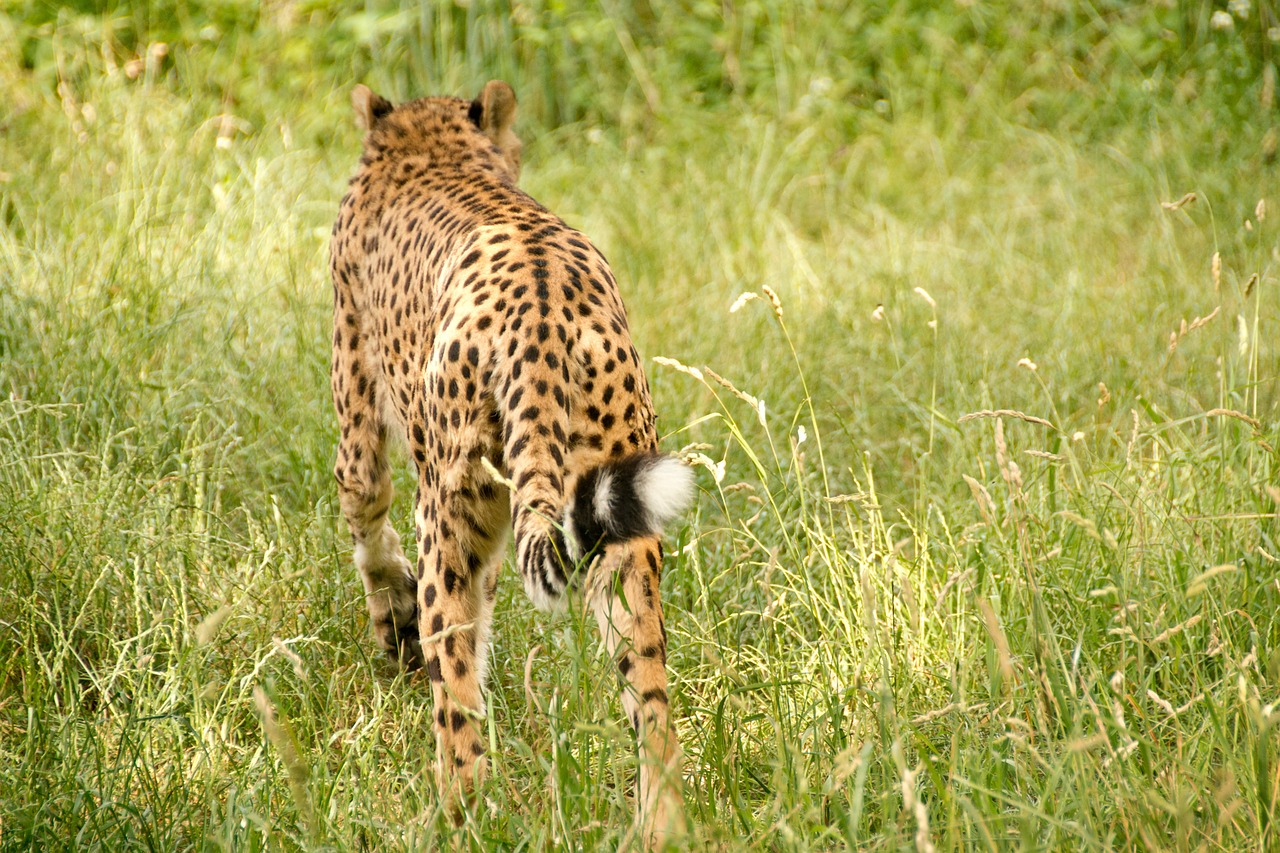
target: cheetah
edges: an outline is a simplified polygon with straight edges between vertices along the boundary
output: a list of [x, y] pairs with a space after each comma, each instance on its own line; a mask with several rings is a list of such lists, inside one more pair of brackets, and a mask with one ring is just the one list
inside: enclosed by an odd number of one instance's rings
[[[377, 644], [407, 669], [425, 669], [433, 691], [437, 786], [455, 819], [474, 801], [485, 771], [484, 686], [498, 572], [513, 528], [516, 564], [528, 596], [541, 609], [557, 609], [580, 586], [620, 674], [623, 707], [638, 741], [637, 826], [646, 847], [658, 847], [685, 830], [681, 751], [668, 708], [665, 628], [659, 590], [662, 529], [687, 508], [693, 494], [689, 468], [659, 452], [650, 394], [611, 268], [594, 244], [519, 189], [522, 144], [513, 131], [517, 103], [510, 85], [492, 80], [475, 100], [435, 96], [395, 105], [360, 84], [351, 99], [364, 134], [362, 158], [342, 202], [331, 240], [331, 274], [334, 291], [332, 394], [340, 426], [335, 475]], [[416, 467], [416, 567], [408, 562], [388, 515], [392, 500], [389, 450], [402, 439]]]

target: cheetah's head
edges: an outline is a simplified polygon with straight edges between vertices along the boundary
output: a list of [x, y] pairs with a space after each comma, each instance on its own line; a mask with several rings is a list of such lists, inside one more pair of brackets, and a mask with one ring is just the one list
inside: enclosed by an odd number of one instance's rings
[[489, 81], [475, 101], [446, 97], [423, 98], [395, 106], [363, 85], [357, 85], [352, 92], [352, 101], [359, 124], [367, 131], [364, 142], [366, 151], [396, 152], [402, 154], [433, 154], [444, 157], [464, 153], [493, 158], [493, 165], [514, 183], [520, 176], [522, 143], [513, 131], [517, 105], [513, 90], [504, 81]]

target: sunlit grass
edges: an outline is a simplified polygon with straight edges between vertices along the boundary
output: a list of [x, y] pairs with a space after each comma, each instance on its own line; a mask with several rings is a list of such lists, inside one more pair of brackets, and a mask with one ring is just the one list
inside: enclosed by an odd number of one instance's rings
[[[985, 64], [963, 39], [937, 21], [934, 70], [914, 81], [887, 39], [882, 77], [869, 83], [829, 51], [802, 58], [821, 39], [781, 12], [758, 42], [736, 18], [722, 57], [723, 89], [694, 98], [670, 65], [689, 45], [658, 53], [619, 11], [584, 20], [576, 55], [451, 67], [465, 93], [483, 72], [525, 76], [527, 190], [598, 240], [617, 272], [653, 387], [666, 447], [696, 464], [698, 505], [670, 534], [664, 578], [673, 702], [684, 746], [697, 848], [728, 849], [1267, 849], [1277, 843], [1280, 575], [1276, 312], [1279, 193], [1265, 150], [1272, 106], [1220, 133], [1191, 100], [1141, 100], [1142, 86], [1084, 63], [1019, 67], [1016, 43]], [[256, 80], [246, 57], [294, 74], [292, 51], [323, 49], [300, 25], [272, 20], [220, 43], [198, 37], [130, 73], [91, 50], [102, 30], [65, 18], [31, 52], [60, 51], [69, 85], [58, 91], [40, 65], [24, 71], [15, 37], [0, 63], [10, 100], [0, 153], [0, 847], [418, 848], [450, 833], [471, 849], [615, 848], [627, 838], [635, 757], [591, 619], [537, 614], [508, 574], [501, 585], [487, 729], [494, 758], [483, 809], [456, 832], [440, 813], [432, 786], [429, 690], [389, 670], [375, 653], [330, 476], [335, 428], [327, 393], [327, 232], [358, 150], [342, 70], [402, 59], [383, 81], [448, 64], [378, 13], [344, 20], [315, 75]], [[610, 71], [599, 97], [619, 110], [567, 105], [552, 87], [595, 63]], [[344, 33], [385, 25], [366, 52], [342, 53]], [[1121, 69], [1140, 59], [1103, 37], [1094, 48]], [[1240, 106], [1224, 99], [1202, 107], [1225, 122]], [[400, 475], [398, 513], [407, 534], [408, 476]], [[777, 59], [769, 78], [753, 48]], [[660, 6], [655, 31], [676, 27]]]

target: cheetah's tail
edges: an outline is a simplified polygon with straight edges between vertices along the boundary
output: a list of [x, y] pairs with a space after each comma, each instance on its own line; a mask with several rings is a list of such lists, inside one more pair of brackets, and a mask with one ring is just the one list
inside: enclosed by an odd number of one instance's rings
[[692, 500], [693, 472], [674, 457], [653, 453], [641, 453], [599, 466], [580, 478], [565, 507], [562, 522], [569, 554], [576, 562], [595, 548], [641, 536], [659, 535], [664, 527], [686, 509]]

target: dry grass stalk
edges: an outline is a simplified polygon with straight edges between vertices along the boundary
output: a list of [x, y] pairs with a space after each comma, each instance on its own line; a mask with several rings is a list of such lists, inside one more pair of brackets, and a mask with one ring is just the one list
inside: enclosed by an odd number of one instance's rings
[[752, 407], [756, 414], [759, 422], [762, 427], [766, 426], [766, 407], [764, 401], [746, 392], [740, 390], [729, 381], [707, 366], [704, 370], [706, 375]]
[[861, 752], [864, 746], [860, 743], [854, 743], [847, 747], [835, 756], [833, 763], [832, 781], [837, 785], [843, 784], [849, 777], [855, 774], [863, 763]]
[[1054, 425], [1045, 419], [1014, 410], [1001, 409], [999, 410], [981, 410], [969, 413], [960, 417], [957, 422], [962, 423], [977, 419], [1010, 417], [1049, 428], [1054, 429]]
[[261, 686], [255, 686], [253, 690], [254, 703], [261, 717], [268, 739], [278, 752], [285, 767], [291, 792], [304, 822], [310, 829], [313, 825], [312, 806], [307, 786], [310, 773], [309, 766], [298, 750], [295, 738], [287, 718], [278, 715]]
[[1220, 253], [1215, 251], [1212, 257], [1211, 266], [1211, 274], [1215, 293], [1219, 292], [1221, 280], [1221, 258]]
[[725, 475], [726, 460], [716, 462], [705, 454], [700, 452], [687, 454], [682, 454], [681, 458], [684, 463], [692, 467], [705, 467], [711, 472], [714, 480], [718, 486], [723, 480]]
[[977, 597], [977, 605], [983, 618], [984, 625], [996, 649], [999, 669], [1006, 690], [1010, 690], [1013, 685], [1014, 672], [1010, 647], [1006, 636], [1000, 626], [999, 621], [990, 603], [985, 598]]
[[1260, 432], [1262, 427], [1260, 422], [1256, 419], [1246, 414], [1234, 410], [1222, 408], [1215, 408], [1206, 412], [1206, 417], [1219, 416], [1223, 416], [1233, 418], [1244, 422], [1251, 426], [1256, 432]]
[[1148, 689], [1146, 692], [1147, 697], [1154, 703], [1171, 716], [1177, 716], [1177, 712], [1172, 704], [1158, 695], [1152, 690]]
[[909, 627], [914, 635], [919, 636], [921, 632], [921, 618], [914, 592], [909, 578], [903, 577], [900, 581], [901, 596], [908, 610]]
[[527, 656], [524, 667], [524, 688], [527, 705], [527, 710], [530, 716], [534, 716], [535, 710], [541, 713], [542, 709], [537, 700], [533, 687], [532, 674], [535, 657], [541, 650], [541, 645], [534, 645], [530, 650]]
[[654, 363], [671, 368], [688, 375], [696, 379], [701, 382], [705, 382], [703, 373], [697, 368], [687, 366], [675, 359], [660, 356], [656, 356], [652, 359]]
[[874, 588], [868, 571], [865, 569], [860, 572], [859, 577], [864, 614], [864, 624], [869, 638], [874, 639], [878, 631], [877, 602]]
[[1161, 205], [1165, 210], [1175, 211], [1193, 203], [1197, 200], [1197, 196], [1195, 192], [1188, 192], [1178, 200], [1171, 202], [1162, 202]]
[[1188, 584], [1187, 593], [1188, 598], [1199, 596], [1206, 591], [1209, 580], [1217, 576], [1237, 571], [1239, 566], [1233, 564], [1222, 564], [1211, 568], [1201, 573]]
[[515, 491], [515, 484], [500, 472], [487, 457], [481, 455], [481, 465], [495, 482], [507, 488], [514, 493]]
[[1021, 494], [1022, 480], [1019, 467], [1010, 457], [1004, 435], [1002, 420], [997, 419], [995, 423], [995, 440], [997, 463], [1003, 479], [1015, 494]]
[[1179, 344], [1181, 340], [1189, 334], [1206, 325], [1216, 317], [1221, 310], [1221, 306], [1217, 306], [1211, 313], [1203, 317], [1196, 316], [1188, 325], [1185, 319], [1181, 321], [1179, 329], [1171, 333], [1167, 352], [1172, 353]]
[[928, 711], [911, 719], [912, 724], [918, 726], [949, 715], [953, 713], [969, 714], [985, 710], [986, 706], [981, 704], [967, 705], [963, 703], [954, 702], [944, 706]]
[[1063, 518], [1079, 528], [1092, 538], [1101, 542], [1101, 537], [1094, 522], [1070, 510], [1062, 510], [1057, 513], [1058, 516]]
[[223, 605], [203, 619], [196, 627], [194, 632], [197, 646], [207, 645], [212, 640], [225, 620], [233, 611], [229, 605]]
[[904, 769], [902, 777], [902, 788], [904, 807], [913, 814], [917, 824], [917, 829], [914, 840], [917, 853], [935, 853], [936, 849], [932, 842], [929, 827], [927, 809], [923, 802], [916, 796], [916, 779], [918, 771]]
[[421, 640], [421, 645], [424, 647], [440, 642], [452, 635], [462, 631], [469, 631], [475, 627], [475, 621], [468, 622], [451, 625], [444, 629]]
[[984, 523], [991, 524], [994, 510], [993, 500], [984, 486], [975, 479], [967, 475], [961, 475], [969, 487]]
[[1154, 643], [1160, 643], [1165, 641], [1179, 633], [1188, 629], [1199, 623], [1203, 618], [1203, 614], [1196, 614], [1185, 621], [1166, 630], [1155, 637], [1152, 641]]
[[1131, 435], [1126, 447], [1126, 464], [1130, 463], [1133, 457], [1133, 453], [1137, 445], [1140, 424], [1139, 415], [1136, 409], [1131, 409], [1132, 423]]
[[783, 310], [781, 302], [775, 291], [767, 285], [761, 286], [761, 291], [770, 303], [779, 321], [783, 321]]
[[276, 637], [272, 637], [272, 643], [276, 651], [290, 661], [296, 675], [303, 681], [310, 681], [303, 665], [303, 661], [301, 657], [283, 641]]
[[[932, 611], [939, 616], [942, 612], [942, 608], [952, 588], [966, 585], [976, 573], [975, 569], [969, 568], [961, 572], [952, 573], [935, 598]], [[972, 589], [972, 585], [968, 584], [969, 588]]]
[[1077, 754], [1087, 752], [1097, 747], [1109, 744], [1109, 739], [1105, 733], [1096, 733], [1089, 736], [1075, 739], [1067, 742], [1067, 751]]

